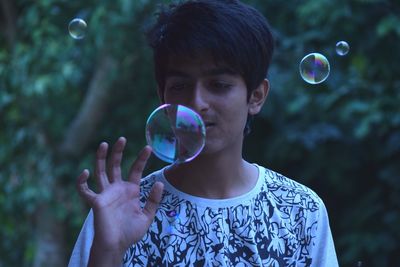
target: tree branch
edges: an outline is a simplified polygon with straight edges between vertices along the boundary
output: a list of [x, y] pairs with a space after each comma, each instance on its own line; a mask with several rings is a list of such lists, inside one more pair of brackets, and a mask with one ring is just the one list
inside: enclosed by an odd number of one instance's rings
[[111, 91], [109, 89], [112, 82], [109, 76], [110, 73], [114, 73], [117, 64], [113, 58], [107, 55], [101, 57], [98, 66], [90, 83], [88, 91], [80, 110], [77, 115], [68, 128], [65, 138], [60, 147], [60, 152], [68, 156], [74, 156], [79, 154], [89, 142], [89, 139], [93, 134], [106, 109], [109, 96]]

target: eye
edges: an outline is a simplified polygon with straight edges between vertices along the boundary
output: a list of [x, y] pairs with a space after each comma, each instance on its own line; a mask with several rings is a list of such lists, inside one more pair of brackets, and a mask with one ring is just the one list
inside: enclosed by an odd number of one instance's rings
[[215, 81], [211, 81], [210, 84], [210, 88], [216, 91], [223, 92], [229, 90], [232, 86], [232, 84], [224, 81], [217, 80]]
[[167, 87], [167, 91], [171, 92], [172, 93], [177, 93], [182, 91], [188, 86], [184, 83], [175, 83], [177, 84], [172, 84], [168, 86]]

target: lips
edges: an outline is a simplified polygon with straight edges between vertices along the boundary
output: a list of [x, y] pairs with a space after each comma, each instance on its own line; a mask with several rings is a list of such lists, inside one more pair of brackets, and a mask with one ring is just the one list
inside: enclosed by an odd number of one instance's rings
[[202, 118], [205, 128], [210, 128], [215, 126], [216, 124], [216, 118], [214, 118], [211, 116], [206, 116], [202, 115]]
[[204, 123], [206, 128], [208, 128], [216, 125], [214, 124], [216, 123], [210, 122], [206, 122]]

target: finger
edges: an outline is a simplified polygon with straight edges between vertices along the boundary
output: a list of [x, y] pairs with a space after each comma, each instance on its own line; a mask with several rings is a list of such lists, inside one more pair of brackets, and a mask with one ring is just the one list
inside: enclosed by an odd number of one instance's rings
[[100, 192], [104, 190], [104, 189], [109, 183], [106, 171], [106, 159], [107, 155], [108, 145], [106, 142], [102, 142], [99, 146], [96, 156], [96, 164], [95, 168], [96, 174], [96, 181], [99, 188]]
[[110, 182], [118, 181], [122, 180], [121, 173], [121, 163], [123, 155], [123, 151], [126, 143], [126, 139], [124, 137], [120, 137], [114, 145], [112, 150], [110, 167], [109, 174], [109, 178]]
[[89, 177], [89, 171], [86, 169], [78, 176], [76, 184], [76, 188], [80, 196], [84, 199], [92, 206], [93, 201], [96, 196], [96, 193], [91, 190], [88, 186], [87, 181]]
[[161, 182], [155, 182], [152, 188], [151, 189], [149, 196], [144, 207], [143, 212], [146, 215], [150, 222], [153, 220], [157, 209], [162, 198], [162, 194], [164, 189], [164, 184]]
[[142, 173], [149, 157], [150, 157], [152, 151], [150, 146], [145, 146], [139, 154], [137, 158], [134, 162], [129, 172], [129, 178], [128, 176], [129, 181], [136, 183], [138, 185], [140, 184], [140, 180], [142, 176]]

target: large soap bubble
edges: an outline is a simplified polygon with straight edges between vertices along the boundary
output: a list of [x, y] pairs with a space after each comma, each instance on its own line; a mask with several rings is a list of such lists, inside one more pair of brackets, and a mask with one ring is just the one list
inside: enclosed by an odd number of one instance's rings
[[189, 108], [182, 105], [168, 104], [164, 104], [153, 111], [148, 118], [146, 125], [146, 138], [147, 142], [152, 148], [155, 155], [162, 160], [169, 163], [181, 163], [190, 161], [200, 153], [205, 144], [205, 137], [206, 131], [204, 123], [200, 116], [196, 112]]

